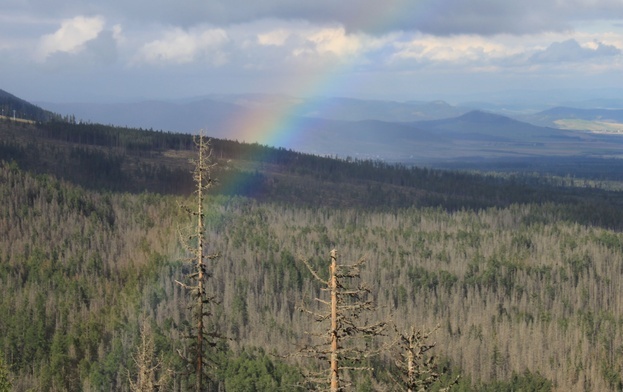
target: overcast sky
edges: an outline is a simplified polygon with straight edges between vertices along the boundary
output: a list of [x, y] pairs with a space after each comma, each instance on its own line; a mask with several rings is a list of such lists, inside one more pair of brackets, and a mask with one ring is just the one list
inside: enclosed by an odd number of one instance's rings
[[623, 88], [623, 1], [619, 0], [339, 0], [113, 0], [99, 1], [67, 0], [3, 0], [0, 12], [0, 88], [30, 101], [68, 102], [179, 98], [218, 93], [284, 93], [296, 96], [337, 96], [403, 100], [414, 99], [440, 99], [459, 94], [515, 89], [599, 88]]

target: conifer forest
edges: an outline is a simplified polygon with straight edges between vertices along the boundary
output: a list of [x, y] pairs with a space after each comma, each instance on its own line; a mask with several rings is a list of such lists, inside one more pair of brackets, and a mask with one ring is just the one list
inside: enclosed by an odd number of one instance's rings
[[[199, 162], [197, 139], [189, 135], [52, 120], [40, 123], [17, 123], [1, 119], [0, 125], [0, 391], [325, 391], [623, 391], [623, 179], [616, 168], [593, 177], [561, 173], [480, 172], [409, 167], [398, 164], [314, 156], [281, 149], [214, 139]], [[211, 175], [197, 180], [197, 172]]]

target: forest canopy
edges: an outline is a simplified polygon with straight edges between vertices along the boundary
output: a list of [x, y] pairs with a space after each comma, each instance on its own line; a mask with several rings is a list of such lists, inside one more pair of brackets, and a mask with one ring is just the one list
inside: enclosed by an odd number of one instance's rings
[[[220, 294], [212, 323], [230, 338], [214, 346], [214, 382], [227, 390], [284, 390], [303, 381], [305, 364], [286, 356], [305, 340], [311, 321], [296, 308], [303, 300], [325, 295], [300, 259], [303, 255], [320, 275], [327, 272], [327, 253], [335, 247], [346, 260], [367, 259], [361, 275], [379, 307], [368, 321], [392, 320], [402, 331], [416, 325], [428, 329], [440, 325], [433, 337], [444, 377], [438, 387], [461, 375], [455, 390], [618, 390], [622, 387], [623, 339], [619, 312], [623, 245], [620, 184], [555, 176], [467, 173], [307, 155], [262, 146], [215, 140], [213, 145], [218, 183], [205, 202], [206, 244], [223, 256], [210, 267], [214, 292]], [[191, 136], [88, 124], [48, 123], [43, 125], [0, 122], [0, 192], [3, 202], [0, 208], [0, 287], [0, 387], [6, 378], [15, 390], [130, 390], [130, 374], [137, 373], [133, 357], [141, 341], [141, 326], [149, 323], [155, 355], [174, 372], [182, 371], [177, 350], [183, 350], [181, 331], [189, 321], [187, 298], [175, 281], [189, 273], [175, 228], [185, 221], [178, 205], [190, 202], [192, 182], [189, 159], [194, 153]], [[392, 384], [392, 358], [383, 353], [370, 360], [371, 374], [352, 376], [354, 390], [371, 390]], [[172, 380], [172, 388], [183, 389], [183, 377]], [[381, 348], [383, 340], [369, 343]]]

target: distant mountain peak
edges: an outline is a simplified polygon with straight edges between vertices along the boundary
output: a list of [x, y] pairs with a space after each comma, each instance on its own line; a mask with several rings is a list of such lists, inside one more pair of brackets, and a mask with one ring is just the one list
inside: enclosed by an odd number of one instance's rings
[[460, 120], [472, 122], [506, 122], [504, 123], [518, 122], [506, 116], [505, 116], [479, 110], [473, 110], [462, 115], [457, 118]]

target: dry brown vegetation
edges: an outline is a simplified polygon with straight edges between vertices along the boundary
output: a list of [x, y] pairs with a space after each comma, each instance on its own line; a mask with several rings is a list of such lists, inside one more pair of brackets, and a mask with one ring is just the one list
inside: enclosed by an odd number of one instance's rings
[[[273, 331], [283, 331], [283, 337], [300, 335], [305, 324], [292, 310], [293, 302], [300, 298], [299, 292], [317, 294], [302, 272], [287, 265], [291, 248], [312, 254], [338, 242], [344, 255], [366, 252], [369, 262], [361, 277], [371, 284], [377, 303], [385, 305], [377, 316], [379, 320], [393, 319], [401, 326], [442, 324], [438, 335], [438, 350], [476, 380], [506, 379], [525, 370], [540, 372], [561, 390], [611, 390], [611, 373], [620, 374], [622, 338], [620, 327], [620, 302], [623, 238], [617, 233], [558, 220], [545, 206], [513, 206], [509, 208], [449, 213], [433, 209], [410, 209], [388, 213], [368, 213], [351, 210], [304, 210], [275, 206], [259, 206], [251, 203], [243, 215], [233, 214], [221, 237], [227, 255], [236, 254], [240, 228], [246, 227], [243, 237], [252, 240], [246, 251], [227, 263], [229, 271], [214, 271], [225, 276], [224, 282], [236, 281], [245, 289], [246, 309], [258, 310], [248, 314], [249, 322], [235, 325], [240, 341], [274, 347], [280, 346]], [[250, 327], [267, 322], [277, 328], [257, 329]], [[236, 296], [226, 295], [225, 304], [232, 304]], [[246, 272], [234, 270], [239, 264]], [[223, 287], [225, 293], [237, 292]]]
[[[327, 271], [326, 253], [335, 246], [344, 260], [367, 259], [360, 278], [371, 287], [371, 299], [380, 307], [369, 315], [369, 323], [392, 320], [400, 330], [437, 325], [435, 354], [448, 359], [453, 369], [463, 373], [460, 388], [496, 380], [508, 380], [526, 371], [546, 377], [558, 391], [621, 390], [623, 358], [623, 273], [623, 236], [620, 231], [620, 193], [587, 188], [527, 186], [517, 182], [421, 171], [417, 172], [427, 189], [402, 187], [411, 178], [396, 176], [392, 184], [354, 178], [348, 187], [339, 188], [332, 178], [326, 194], [307, 191], [335, 171], [345, 179], [348, 173], [333, 170], [337, 162], [310, 160], [327, 166], [305, 177], [282, 167], [283, 175], [269, 178], [271, 191], [291, 192], [271, 203], [242, 197], [214, 196], [205, 204], [205, 241], [224, 256], [216, 263], [210, 264], [212, 291], [219, 294], [220, 306], [215, 307], [211, 324], [233, 340], [221, 346], [219, 385], [232, 390], [252, 389], [244, 382], [252, 382], [255, 390], [289, 389], [298, 380], [293, 376], [305, 363], [294, 360], [286, 366], [268, 359], [267, 353], [282, 355], [293, 352], [309, 331], [309, 318], [295, 309], [306, 298], [322, 297], [323, 293], [297, 255], [311, 256], [307, 262], [317, 271]], [[179, 369], [173, 358], [182, 341], [180, 332], [189, 324], [185, 291], [174, 283], [191, 271], [182, 261], [186, 253], [177, 243], [176, 227], [185, 219], [176, 206], [193, 202], [181, 196], [88, 190], [46, 175], [33, 175], [5, 162], [0, 166], [0, 329], [0, 354], [9, 367], [13, 389], [52, 391], [130, 390], [128, 372], [136, 374], [132, 355], [140, 345], [140, 320], [148, 319], [153, 333], [155, 353]], [[369, 385], [381, 387], [392, 381], [384, 372], [393, 363], [389, 355], [379, 358]], [[298, 203], [312, 195], [328, 196], [309, 207]], [[380, 177], [404, 173], [382, 166], [376, 173]], [[375, 197], [373, 207], [385, 202], [382, 209], [361, 207], [367, 197]], [[176, 377], [172, 382], [174, 390], [182, 390], [184, 384]], [[359, 165], [351, 170], [373, 170], [374, 166]], [[269, 374], [268, 379], [254, 380], [256, 374]], [[381, 347], [383, 341], [372, 341], [370, 347]], [[359, 387], [366, 380], [352, 377]]]
[[[614, 390], [620, 382], [623, 341], [621, 333], [623, 250], [623, 236], [616, 232], [562, 220], [554, 205], [518, 205], [474, 211], [447, 212], [441, 209], [411, 208], [385, 212], [324, 208], [311, 209], [273, 204], [260, 204], [249, 199], [217, 197], [206, 212], [206, 241], [224, 254], [223, 260], [213, 266], [215, 292], [222, 293], [222, 306], [214, 317], [225, 333], [235, 338], [230, 347], [234, 353], [246, 347], [264, 347], [277, 353], [288, 353], [304, 335], [310, 320], [296, 311], [296, 305], [306, 298], [322, 296], [308, 271], [295, 260], [295, 253], [317, 255], [308, 262], [316, 267], [326, 267], [325, 250], [338, 245], [344, 259], [366, 254], [368, 261], [361, 278], [370, 284], [375, 302], [381, 306], [371, 321], [393, 319], [399, 327], [442, 325], [436, 336], [438, 354], [446, 356], [472, 380], [508, 379], [514, 372], [540, 372], [560, 390]], [[74, 391], [104, 377], [122, 390], [124, 371], [109, 369], [110, 375], [88, 363], [105, 363], [115, 353], [130, 359], [139, 331], [129, 332], [123, 325], [137, 325], [142, 313], [151, 318], [162, 336], [174, 340], [179, 336], [174, 326], [185, 323], [184, 299], [173, 281], [184, 274], [173, 242], [178, 215], [175, 199], [152, 195], [96, 194], [46, 178], [34, 178], [5, 165], [0, 176], [3, 204], [0, 216], [2, 273], [2, 314], [14, 315], [0, 322], [3, 331], [2, 352], [14, 371], [16, 391], [48, 384]], [[42, 342], [32, 346], [28, 339]]]

